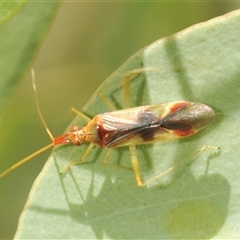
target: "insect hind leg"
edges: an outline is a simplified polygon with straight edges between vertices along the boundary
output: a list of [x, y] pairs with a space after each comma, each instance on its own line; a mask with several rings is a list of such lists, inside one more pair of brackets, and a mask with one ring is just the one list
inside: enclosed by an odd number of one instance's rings
[[170, 168], [154, 176], [148, 180], [147, 181], [143, 181], [141, 175], [138, 161], [136, 147], [134, 146], [130, 146], [129, 148], [131, 161], [135, 178], [137, 185], [142, 187], [145, 186], [159, 178], [165, 175], [177, 167], [178, 167], [184, 163], [191, 160], [197, 155], [203, 151], [207, 149], [208, 149], [220, 150], [220, 147], [213, 146], [209, 145], [206, 145], [201, 148], [185, 159], [176, 164]]
[[110, 158], [111, 153], [113, 149], [109, 149], [104, 159], [103, 164], [106, 166], [112, 167], [119, 168], [127, 170], [131, 170], [132, 172], [132, 168], [124, 166], [120, 166], [115, 164], [112, 164], [108, 162]]

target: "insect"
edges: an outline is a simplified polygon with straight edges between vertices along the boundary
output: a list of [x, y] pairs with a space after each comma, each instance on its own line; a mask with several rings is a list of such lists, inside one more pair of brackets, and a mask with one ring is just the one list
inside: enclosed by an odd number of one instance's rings
[[[136, 182], [138, 186], [144, 186], [172, 170], [176, 165], [144, 182], [142, 179], [137, 156], [136, 145], [153, 143], [158, 141], [173, 140], [190, 136], [207, 126], [215, 117], [215, 113], [213, 109], [205, 104], [193, 102], [183, 101], [170, 102], [157, 105], [149, 105], [123, 109], [104, 113], [97, 115], [91, 120], [81, 112], [73, 108], [71, 110], [87, 121], [86, 125], [80, 127], [76, 125], [72, 126], [69, 131], [58, 137], [54, 138], [48, 128], [42, 115], [37, 98], [34, 72], [32, 72], [33, 76], [33, 85], [36, 99], [37, 109], [42, 122], [52, 141], [52, 143], [23, 159], [11, 167], [0, 174], [0, 179], [13, 170], [51, 147], [62, 144], [71, 144], [79, 146], [86, 142], [90, 143], [86, 151], [79, 161], [73, 162], [67, 165], [65, 172], [72, 166], [83, 162], [92, 149], [95, 145], [101, 148], [108, 148], [109, 150], [104, 160], [104, 164], [113, 166], [108, 163], [111, 149], [121, 147], [129, 147], [131, 163]], [[127, 105], [129, 101], [129, 85], [132, 78], [127, 75], [125, 86], [125, 98]], [[206, 148], [210, 148], [219, 149], [216, 147], [207, 145], [200, 149], [187, 159], [177, 164], [178, 165], [194, 156]], [[103, 94], [101, 98], [108, 106], [113, 107]]]

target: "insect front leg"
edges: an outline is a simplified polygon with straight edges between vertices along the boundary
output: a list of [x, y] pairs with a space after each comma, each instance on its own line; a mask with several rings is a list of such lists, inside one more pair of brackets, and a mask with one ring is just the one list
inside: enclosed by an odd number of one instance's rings
[[[61, 173], [61, 174], [65, 174], [72, 166], [80, 164], [84, 161], [88, 154], [90, 153], [94, 146], [94, 144], [90, 143], [87, 149], [84, 153], [80, 160], [69, 163]], [[77, 115], [83, 120], [86, 122], [92, 121], [91, 120], [91, 119], [83, 113], [80, 111], [74, 108], [71, 108], [71, 112]]]
[[84, 153], [80, 160], [69, 163], [61, 173], [61, 175], [65, 174], [72, 166], [77, 165], [82, 163], [91, 151], [93, 149], [94, 145], [95, 144], [90, 143], [87, 149]]

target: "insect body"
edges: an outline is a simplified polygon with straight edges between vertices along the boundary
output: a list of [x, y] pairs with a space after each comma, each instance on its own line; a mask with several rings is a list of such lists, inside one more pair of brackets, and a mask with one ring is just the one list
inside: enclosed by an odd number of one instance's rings
[[[173, 140], [190, 136], [196, 133], [200, 130], [208, 125], [215, 117], [215, 113], [213, 109], [208, 106], [201, 103], [197, 103], [184, 101], [177, 101], [179, 102], [163, 103], [165, 104], [143, 106], [104, 113], [96, 116], [84, 126], [80, 128], [76, 125], [73, 125], [69, 131], [61, 136], [54, 139], [54, 145], [71, 143], [78, 146], [82, 144], [83, 141], [92, 143], [89, 148], [82, 157], [80, 161], [71, 163], [67, 167], [67, 169], [74, 165], [83, 161], [94, 145], [96, 145], [101, 148], [113, 148], [129, 146], [131, 162], [137, 185], [140, 186], [144, 186], [173, 169], [173, 167], [164, 172], [159, 174], [145, 182], [142, 181], [135, 146], [141, 144], [151, 143], [159, 141], [169, 140]], [[206, 148], [211, 148], [218, 149], [217, 147], [211, 146], [205, 146], [193, 154], [190, 158], [194, 156]], [[109, 153], [103, 162], [108, 165]]]
[[209, 124], [215, 118], [215, 113], [213, 109], [206, 105], [199, 103], [195, 103], [184, 101], [180, 101], [178, 102], [166, 103], [158, 105], [153, 105], [143, 106], [121, 110], [101, 114], [96, 116], [87, 124], [80, 128], [74, 124], [69, 132], [61, 136], [54, 139], [54, 145], [70, 143], [77, 145], [81, 145], [84, 141], [92, 143], [102, 148], [112, 148], [150, 143], [166, 140], [173, 140], [189, 136], [197, 132]]
[[[184, 101], [173, 102], [156, 105], [150, 105], [113, 111], [97, 115], [91, 120], [85, 115], [75, 109], [71, 109], [83, 119], [89, 122], [81, 127], [73, 125], [68, 132], [58, 137], [54, 138], [48, 128], [42, 115], [38, 101], [34, 77], [34, 72], [32, 72], [33, 76], [33, 84], [36, 100], [37, 109], [41, 120], [47, 132], [52, 140], [52, 143], [23, 159], [0, 174], [0, 179], [10, 172], [39, 154], [54, 146], [62, 144], [72, 144], [78, 146], [85, 142], [90, 143], [86, 151], [79, 161], [73, 162], [67, 165], [65, 172], [72, 166], [76, 164], [82, 163], [95, 145], [101, 148], [108, 148], [109, 150], [104, 160], [104, 164], [114, 166], [108, 163], [110, 153], [112, 148], [123, 147], [129, 146], [129, 150], [132, 167], [136, 182], [138, 186], [144, 186], [170, 171], [175, 167], [183, 162], [190, 159], [206, 148], [218, 149], [217, 147], [211, 146], [205, 146], [183, 161], [176, 165], [144, 182], [141, 177], [137, 155], [136, 145], [152, 143], [167, 140], [173, 140], [190, 136], [196, 133], [200, 130], [208, 125], [215, 117], [215, 113], [213, 109], [206, 105], [199, 103]], [[125, 105], [129, 106], [130, 98], [129, 85], [132, 79], [128, 74], [124, 85], [125, 91]], [[99, 94], [100, 98], [105, 102], [107, 106], [113, 108], [111, 104], [104, 95]]]

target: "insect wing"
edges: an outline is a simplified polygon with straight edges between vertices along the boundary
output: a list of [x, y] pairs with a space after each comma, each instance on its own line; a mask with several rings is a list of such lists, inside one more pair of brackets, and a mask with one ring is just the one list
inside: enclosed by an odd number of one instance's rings
[[184, 102], [187, 104], [181, 103], [175, 103], [171, 109], [170, 114], [163, 119], [162, 123], [162, 127], [166, 129], [172, 130], [175, 134], [181, 136], [179, 137], [183, 137], [191, 135], [197, 132], [208, 125], [215, 117], [215, 113], [213, 109], [208, 106], [204, 104], [200, 103]]
[[99, 128], [98, 132], [102, 147], [115, 147], [126, 146], [150, 143], [158, 141], [171, 140], [189, 136], [194, 134], [212, 121], [215, 115], [214, 111], [209, 107], [200, 103], [194, 103], [183, 101], [179, 102], [175, 102], [156, 105], [152, 105], [128, 109], [116, 111], [98, 115], [98, 120]]
[[102, 143], [102, 147], [117, 147], [129, 145], [140, 144], [144, 142], [144, 141], [139, 134], [141, 130], [149, 128], [150, 125], [154, 123], [159, 122], [158, 114], [150, 110], [154, 106], [143, 106], [145, 107], [140, 107], [111, 112], [98, 115], [99, 130], [98, 133]]

